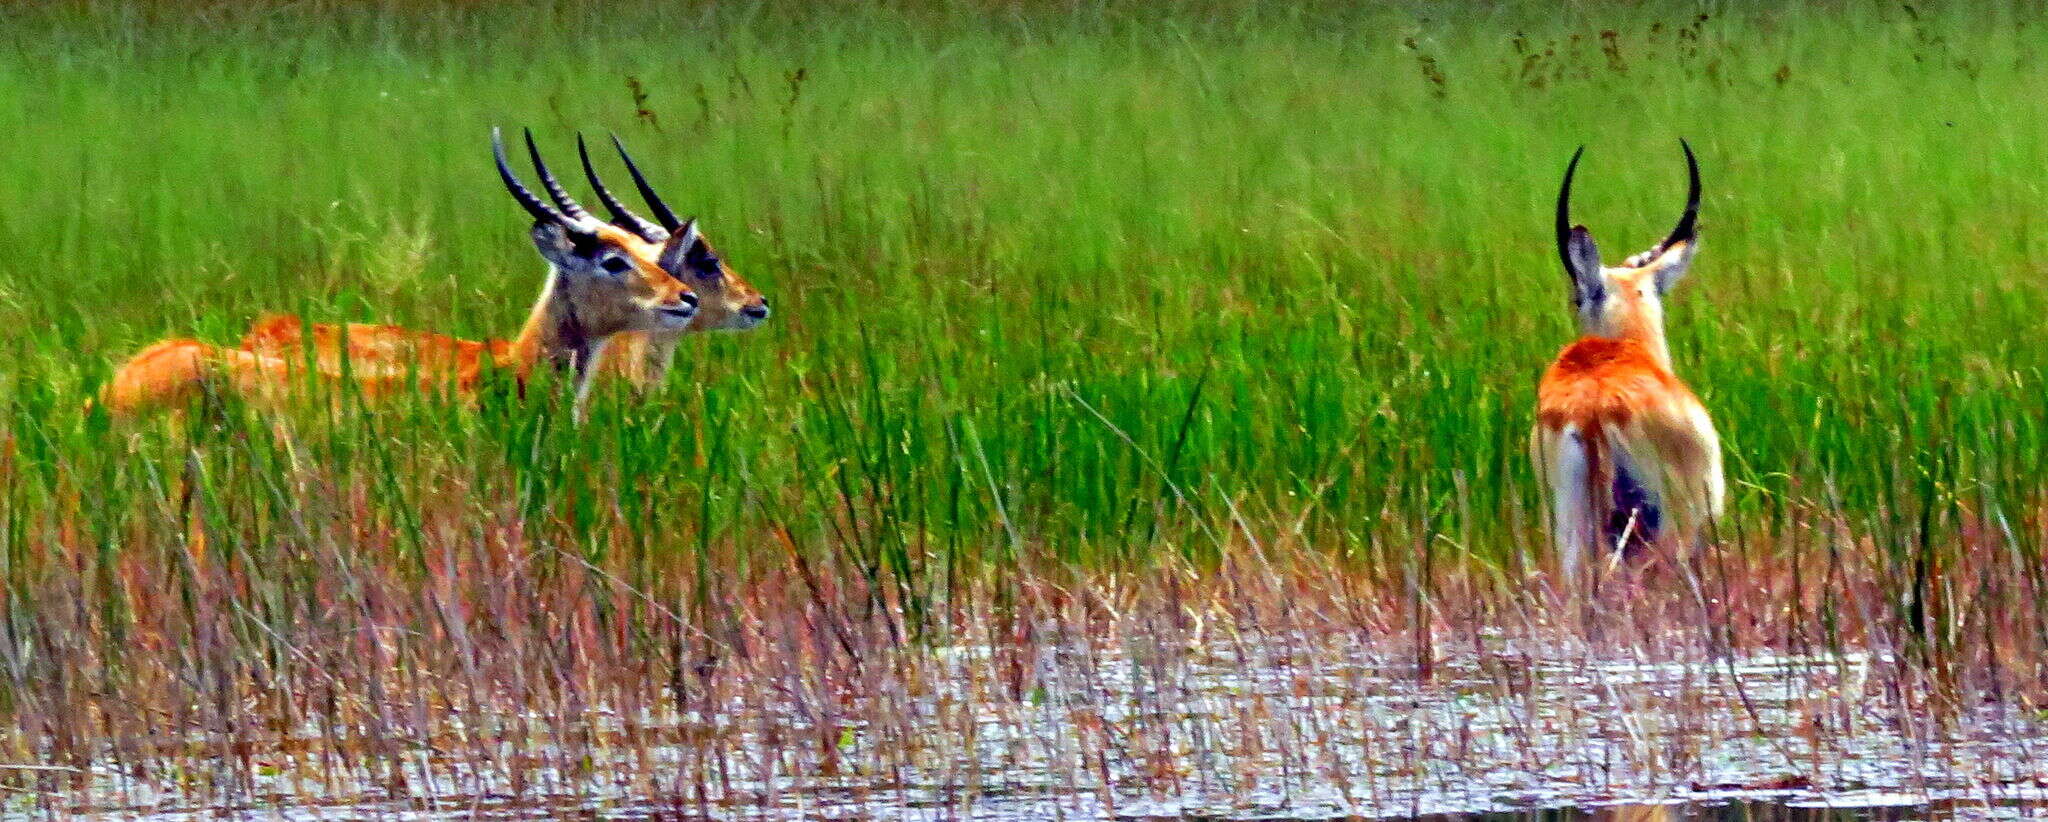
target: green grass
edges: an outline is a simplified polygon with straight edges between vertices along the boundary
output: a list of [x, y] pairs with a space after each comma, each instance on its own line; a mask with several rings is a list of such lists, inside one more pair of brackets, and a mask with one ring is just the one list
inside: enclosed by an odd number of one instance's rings
[[[1676, 219], [1684, 191], [1677, 137], [1690, 138], [1704, 170], [1703, 248], [1668, 320], [1679, 372], [1701, 393], [1725, 439], [1733, 495], [1723, 545], [1764, 560], [1846, 551], [1875, 570], [1881, 604], [1955, 634], [1984, 608], [2040, 614], [2041, 603], [2012, 593], [1955, 601], [1967, 551], [1990, 551], [2037, 577], [2048, 494], [2048, 233], [2037, 231], [2048, 198], [2048, 30], [2019, 12], [1861, 4], [1781, 13], [1651, 2], [1629, 8], [1412, 4], [1373, 10], [1098, 5], [808, 10], [802, 5], [340, 9], [317, 4], [198, 11], [81, 3], [0, 9], [0, 544], [10, 617], [0, 711], [51, 712], [66, 699], [36, 682], [62, 660], [92, 657], [91, 683], [146, 682], [122, 642], [153, 617], [120, 590], [119, 569], [193, 578], [184, 511], [205, 512], [209, 557], [250, 575], [231, 596], [193, 581], [182, 609], [219, 595], [249, 617], [193, 646], [248, 674], [353, 589], [326, 562], [344, 554], [403, 580], [436, 579], [436, 547], [516, 533], [562, 547], [716, 625], [722, 578], [756, 578], [806, 556], [920, 635], [1025, 567], [1136, 570], [1286, 544], [1333, 556], [1368, 578], [1399, 581], [1425, 556], [1513, 584], [1546, 543], [1525, 445], [1537, 375], [1572, 333], [1547, 219], [1565, 159], [1587, 144], [1575, 208], [1614, 260], [1650, 244]], [[775, 305], [760, 331], [690, 339], [667, 383], [646, 402], [602, 391], [587, 426], [571, 428], [564, 403], [402, 403], [370, 413], [217, 413], [114, 428], [76, 409], [121, 358], [166, 335], [232, 342], [261, 311], [409, 325], [472, 337], [510, 334], [529, 307], [543, 270], [487, 160], [490, 126], [531, 126], [559, 168], [573, 168], [573, 132], [625, 136], [664, 192]]]
[[[413, 325], [474, 337], [510, 333], [530, 301], [539, 269], [508, 199], [492, 184], [482, 140], [490, 124], [531, 125], [565, 164], [571, 131], [620, 131], [652, 160], [670, 199], [694, 214], [782, 312], [761, 334], [696, 341], [663, 396], [632, 423], [718, 422], [762, 488], [789, 487], [807, 448], [889, 491], [874, 503], [911, 517], [962, 484], [966, 426], [1028, 532], [1080, 557], [1137, 550], [1127, 509], [1160, 498], [1161, 462], [1199, 510], [1240, 493], [1268, 503], [1319, 493], [1308, 521], [1332, 550], [1371, 539], [1358, 525], [1389, 496], [1441, 497], [1464, 475], [1470, 516], [1441, 524], [1487, 553], [1524, 536], [1499, 525], [1529, 499], [1522, 447], [1532, 379], [1570, 332], [1544, 218], [1563, 159], [1578, 142], [1591, 145], [1580, 210], [1615, 257], [1651, 242], [1674, 216], [1681, 192], [1677, 135], [1701, 147], [1708, 180], [1704, 253], [1670, 320], [1681, 371], [1707, 398], [1728, 438], [1743, 516], [1830, 479], [1860, 512], [1946, 458], [2023, 499], [2041, 462], [2040, 256], [2032, 232], [2045, 130], [2032, 29], [1956, 14], [1921, 20], [1901, 9], [1706, 20], [1652, 6], [1610, 20], [1521, 12], [1254, 13], [1154, 18], [1135, 12], [804, 16], [777, 9], [592, 12], [535, 8], [490, 11], [172, 14], [11, 11], [11, 60], [0, 68], [4, 229], [16, 252], [4, 290], [14, 390], [68, 408], [123, 355], [166, 334], [228, 341], [264, 309]], [[983, 486], [941, 530], [984, 542], [993, 512]], [[613, 454], [619, 468], [667, 474], [699, 445]], [[70, 433], [77, 425], [26, 396], [15, 403], [15, 429]], [[649, 118], [636, 117], [629, 77], [646, 89]], [[691, 400], [697, 387], [719, 399], [711, 420]], [[1603, 56], [1601, 29], [1614, 30], [1618, 58]]]

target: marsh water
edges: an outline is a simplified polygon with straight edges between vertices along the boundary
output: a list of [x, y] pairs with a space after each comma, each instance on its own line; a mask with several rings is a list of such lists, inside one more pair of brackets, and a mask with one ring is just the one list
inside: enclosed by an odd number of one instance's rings
[[[1738, 794], [1680, 799], [1656, 803], [1627, 803], [1451, 813], [1290, 813], [1284, 809], [1253, 815], [1191, 813], [1166, 815], [1105, 813], [1101, 807], [1049, 801], [1036, 807], [1026, 803], [1003, 811], [963, 814], [935, 809], [903, 809], [865, 813], [818, 813], [810, 819], [981, 819], [1022, 821], [1098, 819], [1149, 822], [1258, 819], [1271, 821], [1302, 820], [1410, 819], [1420, 822], [1911, 822], [1915, 820], [2048, 820], [2048, 805], [2038, 799], [1942, 798], [1881, 792], [1858, 792], [1824, 798], [1794, 794]], [[147, 813], [121, 812], [85, 815], [89, 817], [162, 820], [193, 820], [243, 817], [290, 820], [516, 819], [539, 817], [586, 820], [738, 819], [764, 817], [740, 811], [704, 814], [660, 803], [618, 803], [606, 807], [497, 799], [440, 807], [417, 807], [398, 804]]]
[[982, 646], [941, 649], [828, 694], [801, 680], [733, 689], [686, 713], [600, 711], [571, 733], [507, 742], [505, 729], [541, 718], [512, 714], [468, 717], [467, 726], [418, 741], [396, 758], [263, 758], [227, 795], [201, 806], [181, 805], [200, 769], [221, 765], [198, 754], [175, 767], [96, 767], [65, 811], [103, 818], [179, 819], [245, 812], [263, 818], [427, 818], [440, 816], [735, 819], [1305, 819], [1566, 820], [2023, 818], [2042, 814], [2044, 728], [2039, 718], [1995, 703], [1935, 716], [1876, 674], [1887, 660], [1862, 654], [1652, 660], [1546, 656], [1509, 647], [1435, 664], [1425, 677], [1411, 664], [1337, 637], [1169, 645], [1136, 641], [1041, 648], [1030, 660], [1036, 686], [1012, 693], [998, 674], [1002, 655]]

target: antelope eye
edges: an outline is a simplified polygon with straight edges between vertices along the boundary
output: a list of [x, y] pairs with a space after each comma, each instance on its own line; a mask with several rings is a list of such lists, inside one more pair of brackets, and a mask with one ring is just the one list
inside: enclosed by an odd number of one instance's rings
[[602, 268], [611, 273], [616, 274], [621, 274], [626, 272], [631, 266], [629, 262], [622, 257], [618, 256], [609, 256], [602, 260], [600, 264]]
[[694, 262], [693, 266], [701, 279], [713, 279], [721, 275], [720, 260], [714, 256], [706, 256]]

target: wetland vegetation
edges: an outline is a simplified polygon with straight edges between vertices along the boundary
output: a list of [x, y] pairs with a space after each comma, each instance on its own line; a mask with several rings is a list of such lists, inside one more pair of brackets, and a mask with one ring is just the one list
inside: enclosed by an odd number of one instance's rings
[[[1061, 4], [522, 3], [505, 4], [51, 3], [0, 7], [0, 642], [0, 810], [51, 813], [323, 808], [331, 815], [571, 808], [597, 816], [1376, 816], [1775, 791], [1811, 797], [1883, 789], [1986, 813], [2047, 786], [2048, 610], [2048, 238], [2033, 231], [2048, 202], [2048, 33], [2035, 6], [1836, 3], [1775, 10], [1728, 4]], [[367, 406], [347, 391], [276, 413], [221, 399], [133, 425], [79, 410], [123, 356], [167, 335], [231, 344], [268, 310], [485, 337], [517, 326], [543, 272], [489, 162], [489, 128], [529, 126], [554, 157], [584, 135], [621, 134], [663, 192], [776, 307], [760, 330], [688, 338], [666, 383], [644, 395], [601, 385], [581, 426], [561, 401], [423, 396]], [[1705, 179], [1701, 250], [1667, 320], [1678, 370], [1711, 408], [1726, 444], [1731, 510], [1694, 561], [1621, 566], [1583, 608], [1550, 586], [1540, 490], [1526, 451], [1536, 377], [1573, 332], [1548, 220], [1564, 160], [1586, 143], [1573, 209], [1621, 253], [1661, 237], [1684, 197], [1678, 136], [1698, 150]]]

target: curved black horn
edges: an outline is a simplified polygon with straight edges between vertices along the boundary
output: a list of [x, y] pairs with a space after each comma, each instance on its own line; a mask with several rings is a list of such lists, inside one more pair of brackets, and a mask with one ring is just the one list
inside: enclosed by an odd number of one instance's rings
[[611, 194], [595, 170], [588, 153], [584, 137], [578, 132], [577, 139], [578, 153], [588, 181], [592, 186], [598, 198], [610, 215], [614, 224], [631, 231], [648, 242], [657, 243], [665, 240], [668, 232], [631, 212]]
[[1570, 246], [1570, 241], [1572, 228], [1569, 213], [1569, 202], [1572, 183], [1576, 168], [1585, 149], [1581, 145], [1575, 152], [1567, 167], [1559, 193], [1556, 206], [1555, 229], [1558, 254], [1565, 269], [1576, 283], [1579, 273], [1574, 268]]
[[1696, 236], [1696, 221], [1701, 200], [1702, 188], [1698, 165], [1694, 154], [1686, 140], [1682, 137], [1680, 141], [1688, 167], [1689, 183], [1687, 203], [1683, 215], [1666, 239], [1660, 244], [1659, 249], [1667, 249], [1677, 242], [1694, 240]]
[[553, 200], [567, 216], [579, 221], [594, 220], [587, 210], [570, 197], [566, 191], [559, 183], [544, 162], [529, 129], [524, 129], [524, 137], [532, 163], [543, 186]]
[[639, 192], [647, 203], [662, 227], [672, 232], [679, 228], [682, 223], [654, 191], [630, 156], [617, 136], [613, 134], [611, 138], [625, 165], [634, 181]]
[[507, 189], [529, 214], [539, 221], [555, 223], [574, 232], [581, 232], [580, 228], [566, 217], [543, 202], [520, 182], [508, 164], [499, 129], [493, 126], [491, 142], [497, 169]]

